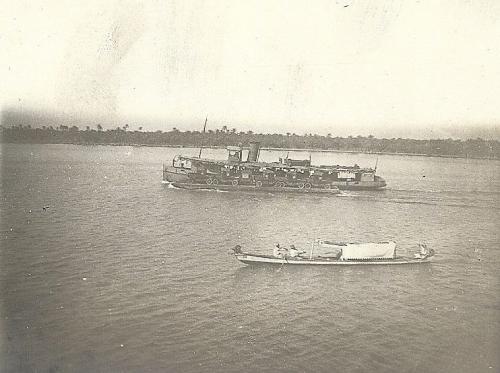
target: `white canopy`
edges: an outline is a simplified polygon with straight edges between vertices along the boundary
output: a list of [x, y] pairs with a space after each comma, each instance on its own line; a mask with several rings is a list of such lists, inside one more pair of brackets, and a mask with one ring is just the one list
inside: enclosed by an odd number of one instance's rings
[[342, 247], [342, 254], [340, 258], [341, 260], [358, 259], [372, 259], [383, 258], [385, 259], [394, 258], [395, 254], [396, 244], [395, 242], [384, 242], [380, 243], [362, 243], [356, 244], [350, 243]]

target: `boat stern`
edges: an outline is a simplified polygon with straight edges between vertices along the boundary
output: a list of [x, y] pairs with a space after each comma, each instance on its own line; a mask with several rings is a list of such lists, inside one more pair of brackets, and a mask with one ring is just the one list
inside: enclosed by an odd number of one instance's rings
[[170, 166], [168, 166], [164, 164], [163, 167], [163, 181], [169, 183], [180, 182], [180, 183], [189, 181], [189, 176], [187, 170]]
[[377, 188], [383, 188], [387, 186], [385, 179], [379, 176], [375, 176], [374, 178], [374, 182], [375, 182]]

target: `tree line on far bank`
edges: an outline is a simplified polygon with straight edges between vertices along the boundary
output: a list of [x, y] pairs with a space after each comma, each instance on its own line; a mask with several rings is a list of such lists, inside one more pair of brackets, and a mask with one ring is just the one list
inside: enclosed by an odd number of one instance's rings
[[111, 129], [104, 130], [100, 124], [95, 128], [80, 129], [76, 126], [44, 126], [40, 128], [19, 125], [10, 127], [0, 127], [0, 138], [3, 143], [38, 143], [45, 144], [120, 145], [222, 147], [232, 145], [247, 145], [252, 141], [259, 141], [262, 147], [292, 149], [310, 149], [344, 151], [372, 153], [402, 153], [435, 156], [500, 159], [500, 142], [496, 140], [485, 140], [480, 138], [464, 140], [444, 139], [421, 140], [401, 138], [381, 139], [370, 136], [365, 136], [334, 137], [330, 134], [326, 135], [310, 134], [298, 135], [294, 133], [278, 134], [258, 134], [251, 131], [239, 132], [234, 128], [230, 129], [224, 126], [220, 129], [209, 130], [204, 133], [199, 131], [180, 131], [174, 127], [171, 131], [164, 132], [159, 130], [154, 132], [143, 131], [141, 126], [138, 130], [130, 130], [128, 125]]

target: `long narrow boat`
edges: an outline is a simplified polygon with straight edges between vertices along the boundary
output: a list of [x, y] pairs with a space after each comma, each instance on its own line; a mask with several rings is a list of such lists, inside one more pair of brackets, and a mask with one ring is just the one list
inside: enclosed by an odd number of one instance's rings
[[340, 243], [331, 245], [333, 246], [340, 247], [340, 252], [334, 256], [323, 256], [319, 255], [313, 256], [312, 252], [307, 256], [291, 256], [283, 252], [277, 255], [265, 255], [246, 253], [241, 250], [241, 246], [237, 246], [233, 249], [236, 259], [245, 264], [312, 265], [396, 265], [406, 265], [430, 263], [430, 259], [434, 254], [434, 249], [428, 249], [424, 244], [419, 244], [420, 252], [411, 257], [400, 256], [396, 255], [396, 245], [393, 241], [374, 244], [370, 243], [360, 244], [353, 243], [349, 244]]
[[248, 264], [277, 264], [281, 265], [285, 264], [296, 265], [391, 265], [414, 264], [430, 263], [429, 257], [425, 258], [413, 258], [397, 257], [392, 259], [380, 260], [376, 260], [372, 259], [368, 260], [357, 260], [353, 259], [349, 260], [342, 260], [326, 258], [323, 259], [319, 258], [307, 259], [309, 258], [278, 258], [270, 256], [264, 256], [252, 254], [247, 254], [235, 254], [236, 258], [243, 263]]

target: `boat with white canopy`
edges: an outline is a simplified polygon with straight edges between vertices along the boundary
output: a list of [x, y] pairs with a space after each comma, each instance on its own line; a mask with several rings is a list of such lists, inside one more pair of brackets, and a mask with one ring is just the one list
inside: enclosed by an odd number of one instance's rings
[[278, 244], [274, 247], [272, 255], [269, 255], [244, 252], [240, 244], [233, 248], [234, 256], [241, 262], [247, 264], [277, 264], [282, 265], [286, 264], [293, 265], [396, 265], [429, 263], [431, 258], [435, 253], [433, 249], [428, 249], [425, 244], [418, 244], [418, 251], [411, 256], [397, 255], [396, 242], [364, 243], [342, 243], [327, 241], [316, 240], [311, 245], [309, 252], [297, 249], [292, 245], [288, 248], [283, 248]]

